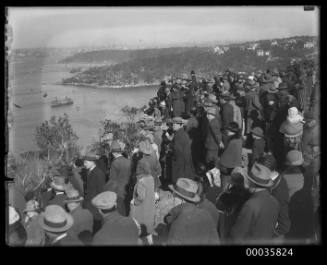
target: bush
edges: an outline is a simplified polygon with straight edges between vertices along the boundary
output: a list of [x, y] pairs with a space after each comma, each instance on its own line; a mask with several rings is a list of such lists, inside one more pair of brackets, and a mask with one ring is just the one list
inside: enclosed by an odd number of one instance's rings
[[46, 154], [48, 160], [61, 160], [67, 163], [79, 152], [79, 147], [75, 144], [78, 138], [73, 130], [71, 125], [67, 114], [64, 114], [64, 116], [57, 119], [54, 115], [51, 117], [50, 121], [46, 121], [36, 128], [36, 133], [35, 137], [37, 145], [41, 149], [41, 153]]

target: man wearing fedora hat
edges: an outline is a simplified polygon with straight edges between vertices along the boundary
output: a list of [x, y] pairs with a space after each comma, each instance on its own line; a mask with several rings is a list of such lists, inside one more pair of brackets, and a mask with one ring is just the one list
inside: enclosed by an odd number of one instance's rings
[[193, 162], [192, 156], [191, 147], [192, 142], [184, 128], [183, 121], [181, 117], [175, 117], [173, 120], [174, 137], [172, 141], [172, 182], [175, 184], [178, 178], [192, 178], [195, 172]]
[[277, 221], [277, 225], [274, 232], [274, 243], [283, 243], [284, 237], [289, 231], [291, 224], [289, 216], [289, 194], [287, 184], [282, 174], [281, 174], [276, 170], [277, 162], [273, 155], [268, 154], [260, 157], [257, 162], [265, 166], [270, 169], [272, 173], [271, 178], [273, 180], [274, 184], [270, 189], [271, 194], [276, 198], [280, 205], [280, 209]]
[[174, 185], [169, 185], [169, 187], [172, 191], [174, 195], [181, 199], [182, 203], [172, 208], [164, 219], [169, 228], [167, 243], [169, 245], [214, 245], [219, 244], [219, 239], [215, 222], [208, 210], [196, 206], [202, 201], [198, 192], [199, 187], [197, 183], [190, 179], [180, 177]]
[[55, 176], [54, 175], [53, 180], [50, 184], [51, 189], [52, 187], [52, 196], [46, 205], [54, 205], [52, 204], [58, 205], [62, 207], [66, 206], [65, 205], [64, 201], [66, 198], [65, 190], [67, 185], [67, 180], [64, 176], [60, 175], [61, 176]]
[[96, 208], [103, 218], [103, 224], [100, 230], [94, 235], [93, 239], [92, 244], [97, 246], [102, 245], [137, 245], [139, 233], [138, 227], [134, 220], [130, 217], [126, 217], [119, 214], [117, 210], [117, 193], [109, 191], [106, 191], [99, 194], [93, 198], [92, 203]]
[[231, 94], [229, 92], [220, 96], [221, 114], [222, 128], [225, 128], [229, 123], [233, 121], [234, 115], [234, 111], [233, 107], [229, 102], [231, 98]]
[[221, 138], [222, 138], [221, 131], [221, 125], [216, 114], [216, 110], [210, 107], [207, 111], [207, 118], [209, 122], [208, 126], [205, 140], [206, 156], [206, 162], [208, 166], [210, 162], [211, 163], [215, 165], [217, 165], [219, 159], [218, 156], [219, 148], [223, 146], [222, 145]]
[[39, 221], [40, 225], [44, 229], [46, 236], [45, 246], [79, 246], [84, 244], [73, 234], [69, 233], [69, 231], [73, 225], [74, 221], [73, 217], [68, 213], [64, 209], [58, 205], [50, 205], [45, 208], [45, 211], [41, 213]]
[[43, 246], [45, 242], [45, 235], [44, 231], [40, 225], [38, 219], [40, 218], [39, 214], [40, 210], [38, 202], [35, 200], [31, 200], [26, 203], [26, 206], [24, 210], [25, 214], [25, 218], [23, 224], [26, 230], [27, 234], [27, 240], [25, 244], [27, 246]]
[[105, 184], [106, 178], [102, 170], [97, 167], [96, 164], [98, 157], [95, 153], [91, 152], [87, 152], [84, 158], [84, 165], [88, 172], [86, 182], [86, 187], [84, 196], [83, 207], [87, 209], [92, 213], [94, 217], [93, 228], [93, 234], [100, 228], [101, 222], [101, 216], [91, 202], [94, 197], [98, 194], [102, 192]]
[[266, 141], [265, 141], [263, 132], [262, 128], [258, 127], [256, 127], [251, 130], [253, 140], [252, 147], [252, 152], [250, 165], [252, 166], [256, 160], [264, 154], [265, 150]]
[[113, 141], [111, 147], [111, 151], [114, 159], [111, 165], [109, 176], [109, 180], [106, 184], [104, 190], [112, 191], [116, 193], [118, 198], [117, 201], [117, 209], [121, 215], [125, 216], [127, 215], [125, 198], [126, 196], [126, 188], [130, 180], [131, 170], [131, 165], [130, 161], [122, 155], [122, 150], [120, 145], [118, 141]]
[[73, 188], [66, 191], [67, 195], [67, 199], [65, 200], [66, 206], [72, 216], [74, 220], [74, 223], [70, 230], [70, 232], [77, 236], [82, 242], [86, 244], [90, 241], [92, 237], [93, 221], [93, 216], [91, 212], [87, 209], [82, 209], [81, 203], [84, 199], [79, 193], [76, 189]]
[[271, 242], [275, 229], [279, 212], [279, 203], [270, 193], [268, 189], [273, 186], [273, 182], [271, 178], [271, 171], [266, 167], [255, 162], [249, 173], [245, 175], [249, 185], [250, 190], [252, 193], [251, 197], [244, 203], [232, 227], [230, 232], [232, 241], [238, 244], [251, 243], [262, 244]]
[[246, 93], [244, 99], [245, 106], [244, 106], [246, 123], [246, 127], [245, 134], [249, 134], [251, 129], [252, 129], [253, 119], [252, 115], [251, 114], [253, 110], [257, 111], [259, 113], [259, 117], [258, 118], [260, 119], [262, 115], [261, 114], [263, 108], [261, 103], [260, 102], [258, 94], [256, 91], [255, 86], [251, 86], [251, 89], [247, 92]]

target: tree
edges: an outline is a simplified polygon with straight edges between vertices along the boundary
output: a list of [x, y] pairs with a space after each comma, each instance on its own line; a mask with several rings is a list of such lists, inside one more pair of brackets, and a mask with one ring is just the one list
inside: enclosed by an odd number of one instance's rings
[[[52, 155], [60, 160], [63, 159], [68, 161], [70, 157], [76, 153], [78, 149], [76, 142], [78, 139], [77, 135], [75, 134], [69, 121], [68, 115], [65, 113], [63, 117], [59, 117], [58, 119], [54, 116], [51, 117], [50, 121], [46, 121], [36, 128], [36, 133], [35, 138], [37, 144], [43, 153], [44, 151], [47, 155], [48, 160], [50, 160], [50, 156]], [[66, 155], [64, 158], [64, 153]]]

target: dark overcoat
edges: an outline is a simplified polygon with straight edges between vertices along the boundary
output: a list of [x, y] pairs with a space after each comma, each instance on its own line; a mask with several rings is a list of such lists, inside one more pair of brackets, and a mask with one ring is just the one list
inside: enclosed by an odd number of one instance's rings
[[228, 123], [235, 121], [233, 120], [234, 116], [234, 109], [232, 105], [228, 103], [225, 103], [222, 107], [221, 111], [222, 127], [224, 128], [230, 124]]
[[131, 217], [126, 217], [122, 216], [116, 211], [115, 211], [104, 217], [103, 224], [102, 228], [95, 234], [91, 245], [133, 245], [137, 245], [138, 237], [138, 229], [134, 221]]
[[88, 210], [81, 207], [78, 207], [71, 212], [71, 214], [74, 220], [74, 223], [70, 230], [70, 232], [76, 235], [76, 236], [80, 236], [81, 233], [87, 231], [92, 233], [93, 227], [93, 217], [92, 213]]
[[172, 142], [172, 180], [174, 184], [178, 178], [193, 178], [195, 173], [192, 159], [191, 148], [191, 141], [186, 131], [182, 128], [176, 132]]
[[88, 173], [86, 185], [84, 201], [83, 200], [84, 206], [84, 208], [87, 208], [93, 214], [95, 219], [100, 220], [101, 220], [101, 217], [97, 210], [92, 204], [92, 199], [97, 195], [102, 192], [105, 184], [105, 176], [103, 172], [99, 168], [95, 167], [93, 170]]
[[123, 156], [119, 156], [121, 157], [118, 157], [112, 162], [110, 170], [109, 180], [106, 184], [104, 189], [107, 190], [115, 192], [119, 197], [124, 198], [125, 198], [126, 192], [126, 187], [129, 182], [131, 174], [131, 162]]
[[193, 204], [189, 203], [184, 203], [173, 208], [169, 214], [171, 218], [167, 218], [169, 224], [170, 224], [167, 243], [169, 245], [208, 245], [219, 244], [219, 239], [216, 227], [212, 217], [208, 211], [201, 208]]
[[277, 181], [275, 185], [271, 190], [272, 195], [276, 198], [279, 203], [280, 207], [280, 209], [277, 221], [278, 221], [278, 224], [275, 230], [276, 237], [277, 236], [284, 235], [288, 233], [291, 225], [289, 215], [289, 194], [287, 184], [283, 176], [281, 175], [280, 175], [277, 180]]
[[230, 139], [221, 157], [220, 163], [223, 167], [228, 168], [234, 168], [238, 166], [242, 166], [242, 148], [243, 142], [242, 138], [233, 138], [235, 139]]
[[173, 111], [173, 117], [177, 117], [182, 115], [181, 114], [185, 112], [185, 105], [183, 100], [183, 96], [181, 92], [182, 91], [176, 90], [178, 91], [173, 91], [171, 94], [172, 105]]
[[210, 121], [209, 122], [208, 129], [205, 142], [205, 148], [208, 150], [217, 150], [218, 152], [219, 146], [219, 142], [220, 144], [222, 136], [221, 133], [221, 126], [217, 118], [215, 118]]
[[280, 210], [278, 201], [270, 194], [268, 190], [263, 190], [254, 193], [244, 204], [231, 230], [231, 237], [234, 242], [240, 244], [252, 242], [259, 243], [271, 240], [273, 236], [278, 216]]

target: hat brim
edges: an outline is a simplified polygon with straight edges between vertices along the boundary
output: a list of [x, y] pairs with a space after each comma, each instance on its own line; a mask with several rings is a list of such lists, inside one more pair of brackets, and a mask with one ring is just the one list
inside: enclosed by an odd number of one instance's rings
[[81, 195], [80, 197], [75, 199], [71, 199], [67, 198], [68, 199], [64, 200], [64, 203], [79, 202], [83, 201], [84, 199]]
[[86, 156], [85, 155], [84, 160], [90, 161], [94, 161], [98, 160], [98, 158], [93, 156]]
[[199, 202], [201, 199], [199, 195], [197, 193], [193, 198], [189, 197], [188, 197], [182, 194], [178, 191], [175, 189], [173, 185], [168, 185], [169, 189], [170, 189], [179, 196], [184, 199], [191, 202]]
[[273, 90], [272, 91], [269, 87], [267, 91], [270, 93], [278, 93], [279, 92], [278, 89]]
[[40, 218], [38, 219], [39, 223], [43, 229], [47, 231], [56, 233], [61, 232], [65, 232], [71, 228], [74, 222], [73, 218], [70, 214], [66, 214], [67, 219], [66, 225], [62, 227], [56, 227], [58, 228], [48, 226], [44, 221], [45, 215], [44, 217], [44, 212], [40, 214]]
[[53, 182], [51, 182], [50, 185], [53, 189], [60, 191], [65, 191], [65, 186], [59, 185], [57, 185]]
[[294, 162], [287, 162], [289, 161], [285, 162], [285, 165], [290, 166], [299, 166], [303, 165], [304, 161], [303, 157], [302, 159], [298, 160]]
[[266, 187], [268, 188], [273, 186], [274, 184], [273, 180], [271, 178], [268, 183], [264, 184], [264, 183], [257, 182], [255, 179], [251, 178], [250, 174], [246, 174], [245, 176], [248, 180], [257, 185], [261, 187]]

